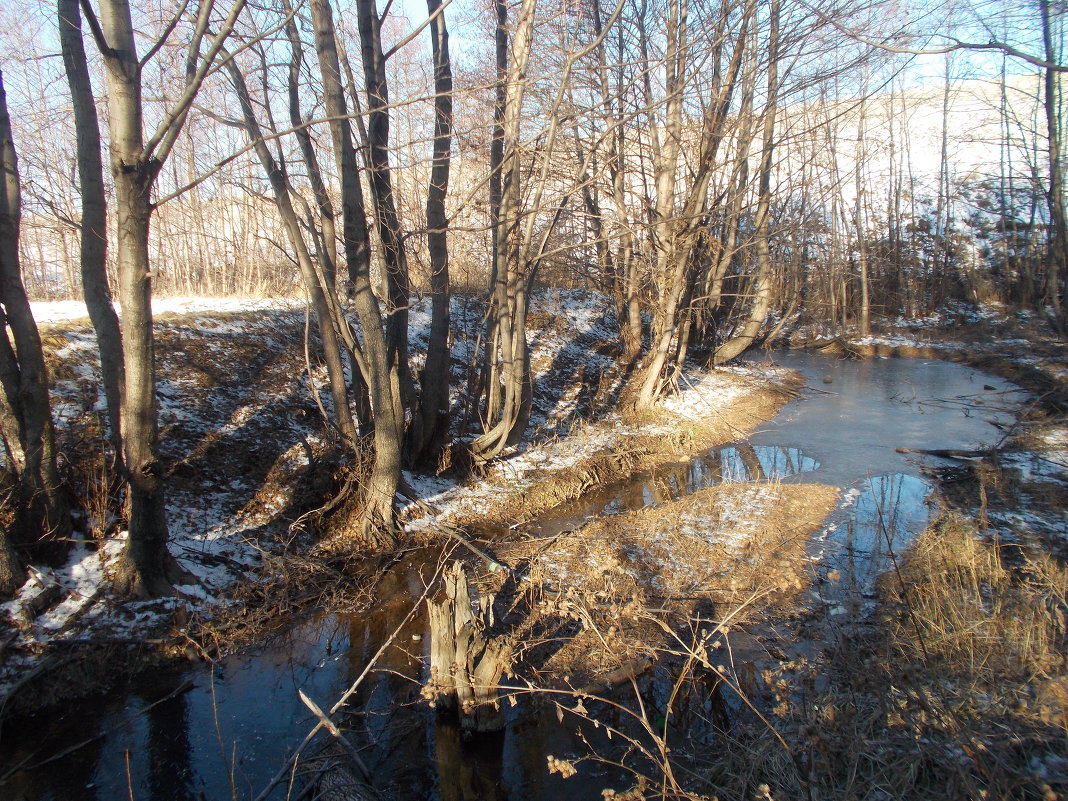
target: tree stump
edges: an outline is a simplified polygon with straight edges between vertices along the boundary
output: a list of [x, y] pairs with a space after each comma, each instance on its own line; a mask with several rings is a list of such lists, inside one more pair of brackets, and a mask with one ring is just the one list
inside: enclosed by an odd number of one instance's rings
[[467, 575], [463, 565], [457, 561], [444, 575], [444, 599], [439, 602], [428, 600], [428, 612], [431, 636], [431, 656], [430, 679], [422, 694], [439, 710], [458, 712], [462, 730], [469, 732], [499, 731], [504, 725], [504, 716], [499, 699], [499, 684], [503, 673], [510, 668], [512, 648], [507, 638], [488, 636], [491, 603], [482, 604], [478, 616], [473, 612]]

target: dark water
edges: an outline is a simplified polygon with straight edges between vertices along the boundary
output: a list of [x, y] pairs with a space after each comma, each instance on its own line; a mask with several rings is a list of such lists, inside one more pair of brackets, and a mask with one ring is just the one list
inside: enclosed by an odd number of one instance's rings
[[[43, 712], [34, 720], [8, 721], [0, 736], [0, 774], [25, 764], [0, 787], [0, 797], [14, 799], [254, 799], [315, 721], [296, 695], [298, 687], [327, 709], [357, 677], [421, 595], [434, 567], [430, 554], [415, 554], [376, 590], [383, 604], [373, 615], [323, 615], [289, 628], [268, 646], [218, 664], [145, 676], [122, 693]], [[803, 353], [783, 353], [775, 361], [804, 372], [811, 390], [743, 444], [732, 445], [606, 488], [546, 515], [526, 532], [543, 536], [574, 528], [588, 518], [667, 501], [724, 481], [777, 480], [831, 483], [845, 489], [844, 501], [817, 547], [840, 575], [837, 584], [865, 590], [928, 521], [927, 497], [931, 490], [919, 458], [896, 453], [895, 448], [968, 448], [997, 440], [1001, 433], [990, 421], [1007, 425], [1020, 398], [1007, 383], [958, 365], [935, 361], [901, 360], [838, 361]], [[606, 748], [603, 731], [582, 730], [570, 717], [558, 724], [554, 706], [522, 704], [510, 709], [506, 731], [473, 744], [463, 742], [455, 728], [436, 719], [419, 700], [426, 633], [422, 615], [417, 615], [398, 629], [395, 641], [338, 718], [349, 727], [381, 789], [396, 798], [433, 798], [441, 801], [600, 798], [601, 787], [625, 788], [629, 782], [604, 766], [585, 762], [578, 776], [564, 780], [546, 770], [546, 756], [571, 757], [588, 752], [582, 736]], [[185, 691], [159, 703], [183, 682], [190, 683]], [[284, 783], [270, 797], [288, 797]], [[658, 704], [656, 682], [648, 704]]]

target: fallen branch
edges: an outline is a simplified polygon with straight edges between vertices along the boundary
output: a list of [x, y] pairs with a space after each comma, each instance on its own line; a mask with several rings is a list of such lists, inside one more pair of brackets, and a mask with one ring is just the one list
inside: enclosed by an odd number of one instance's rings
[[340, 730], [314, 701], [307, 696], [302, 689], [298, 689], [298, 695], [307, 708], [312, 712], [349, 758], [359, 770], [366, 785], [364, 796], [377, 798], [377, 793], [373, 787], [371, 773], [355, 748], [344, 736]]
[[949, 449], [924, 449], [897, 447], [896, 452], [904, 454], [916, 454], [932, 456], [941, 458], [956, 459], [961, 460], [987, 457], [990, 453], [990, 450], [971, 450]]

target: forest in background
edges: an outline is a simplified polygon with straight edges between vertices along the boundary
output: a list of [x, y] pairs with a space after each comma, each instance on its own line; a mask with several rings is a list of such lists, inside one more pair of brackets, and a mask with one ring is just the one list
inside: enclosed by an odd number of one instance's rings
[[[741, 2], [532, 0], [394, 10], [369, 1], [129, 3], [62, 0], [4, 9], [2, 149], [5, 190], [0, 208], [0, 290], [7, 334], [0, 346], [9, 513], [0, 534], [0, 590], [21, 584], [20, 549], [66, 538], [71, 524], [56, 462], [45, 365], [28, 298], [84, 297], [98, 338], [109, 415], [108, 446], [127, 487], [121, 506], [131, 534], [115, 578], [120, 591], [141, 596], [167, 593], [178, 569], [168, 553], [164, 471], [160, 462], [151, 294], [307, 295], [316, 320], [331, 402], [328, 426], [353, 475], [346, 534], [362, 549], [393, 545], [402, 468], [476, 470], [523, 438], [530, 416], [530, 368], [526, 326], [529, 293], [536, 285], [592, 287], [615, 300], [620, 360], [629, 367], [623, 405], [640, 413], [670, 390], [684, 362], [724, 363], [800, 324], [867, 334], [878, 322], [936, 314], [956, 302], [1003, 302], [1045, 315], [1062, 330], [1066, 248], [1062, 148], [1063, 5], [1047, 1], [921, 6], [758, 0]], [[448, 365], [449, 297], [454, 291], [485, 301], [485, 326], [465, 393], [478, 405], [462, 431], [452, 419]], [[407, 311], [413, 292], [431, 297], [433, 316], [426, 353], [410, 351]], [[450, 28], [463, 56], [450, 57]]]

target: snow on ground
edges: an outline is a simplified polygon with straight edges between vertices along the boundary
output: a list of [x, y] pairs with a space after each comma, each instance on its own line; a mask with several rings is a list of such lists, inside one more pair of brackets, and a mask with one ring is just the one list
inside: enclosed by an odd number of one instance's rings
[[[153, 316], [157, 317], [165, 314], [190, 315], [204, 314], [211, 315], [251, 312], [255, 311], [305, 308], [304, 298], [246, 298], [224, 297], [183, 297], [161, 298], [155, 297], [152, 301]], [[78, 320], [88, 320], [87, 308], [83, 301], [40, 301], [32, 303], [32, 311], [37, 324], [53, 324]], [[121, 316], [121, 307], [116, 303], [116, 310]]]
[[[40, 569], [11, 601], [0, 606], [13, 620], [44, 585], [59, 584], [64, 599], [30, 624], [23, 622], [17, 644], [47, 643], [51, 638], [140, 637], [152, 635], [178, 605], [203, 605], [222, 601], [235, 582], [255, 575], [263, 548], [254, 532], [285, 504], [271, 505], [268, 498], [251, 511], [244, 508], [257, 491], [256, 483], [220, 465], [207, 465], [207, 475], [183, 481], [180, 473], [168, 479], [169, 549], [192, 580], [176, 587], [176, 598], [118, 604], [108, 596], [107, 569], [124, 547], [126, 532], [109, 530], [98, 547], [76, 541], [65, 564], [55, 569]], [[283, 354], [292, 340], [292, 329], [303, 329], [303, 301], [298, 299], [255, 300], [206, 298], [173, 298], [153, 301], [160, 337], [160, 374], [158, 392], [166, 458], [177, 468], [200, 451], [225, 451], [230, 443], [263, 436], [266, 430], [279, 439], [315, 436], [305, 424], [276, 415], [267, 420], [253, 420], [274, 403], [276, 386], [243, 380], [252, 366], [269, 369], [273, 357]], [[73, 329], [61, 324], [86, 319], [84, 303], [34, 303], [37, 322], [53, 323], [66, 341], [53, 354], [62, 367], [53, 379], [54, 418], [60, 430], [88, 414], [98, 415], [105, 410], [95, 338], [86, 321]], [[101, 537], [106, 527], [90, 500], [88, 512], [75, 522], [84, 537]], [[249, 339], [260, 360], [229, 353], [232, 344]], [[301, 370], [286, 363], [279, 372], [287, 382], [298, 384]], [[17, 677], [19, 659], [8, 659], [0, 685]], [[285, 455], [290, 461], [308, 463], [302, 447]], [[262, 317], [227, 318], [237, 313], [262, 312]], [[264, 447], [264, 455], [276, 460], [271, 448]]]
[[[178, 606], [195, 606], [203, 612], [226, 600], [235, 582], [255, 580], [264, 550], [271, 547], [263, 533], [281, 524], [292, 499], [292, 489], [318, 441], [316, 414], [302, 356], [306, 306], [303, 299], [170, 298], [153, 301], [158, 333], [160, 416], [166, 460], [172, 465], [168, 491], [169, 549], [192, 579], [176, 588], [177, 597], [123, 604], [108, 595], [107, 566], [122, 551], [127, 533], [109, 529], [102, 543], [76, 542], [65, 565], [37, 573], [1, 611], [16, 619], [27, 601], [51, 583], [60, 585], [64, 599], [31, 623], [21, 623], [14, 653], [23, 655], [53, 638], [156, 636]], [[606, 347], [616, 336], [610, 301], [594, 293], [574, 290], [535, 292], [531, 304], [531, 359], [535, 388], [530, 440], [503, 456], [482, 480], [462, 487], [449, 479], [406, 474], [407, 481], [435, 513], [409, 523], [411, 530], [425, 530], [456, 515], [476, 513], [521, 492], [549, 473], [565, 469], [644, 430], [612, 418], [588, 424], [590, 398], [581, 388], [600, 387], [615, 367]], [[34, 303], [35, 318], [53, 332], [54, 358], [62, 365], [53, 382], [57, 425], [62, 428], [105, 409], [94, 340], [83, 302]], [[780, 370], [767, 365], [687, 374], [680, 381], [681, 391], [664, 405], [680, 422], [698, 419], [748, 395], [766, 378], [781, 379]], [[481, 307], [469, 298], [452, 299], [454, 383], [465, 380], [482, 324]], [[417, 362], [425, 348], [431, 318], [428, 299], [414, 301], [410, 316], [412, 350]], [[33, 660], [10, 652], [0, 674], [0, 692]], [[101, 537], [106, 526], [91, 509], [80, 523], [86, 537]], [[330, 400], [319, 383], [320, 401], [329, 408]]]
[[715, 415], [720, 415], [733, 403], [753, 392], [758, 385], [770, 382], [784, 383], [790, 374], [789, 370], [768, 363], [725, 366], [709, 372], [689, 372], [683, 375], [679, 382], [681, 391], [666, 398], [662, 403], [663, 408], [683, 419], [694, 421], [703, 420]]
[[696, 371], [686, 374], [680, 384], [686, 388], [662, 401], [661, 406], [677, 423], [663, 422], [641, 426], [626, 424], [616, 415], [594, 424], [576, 426], [566, 437], [539, 443], [527, 443], [498, 459], [482, 481], [461, 486], [440, 479], [428, 480], [406, 473], [409, 483], [426, 493], [421, 500], [435, 510], [434, 514], [411, 521], [407, 526], [410, 531], [431, 531], [450, 518], [486, 512], [495, 505], [524, 492], [551, 473], [565, 470], [601, 452], [609, 451], [624, 438], [676, 429], [679, 424], [719, 415], [730, 416], [730, 405], [744, 399], [765, 384], [784, 380], [790, 372], [773, 365], [762, 363], [711, 371]]

